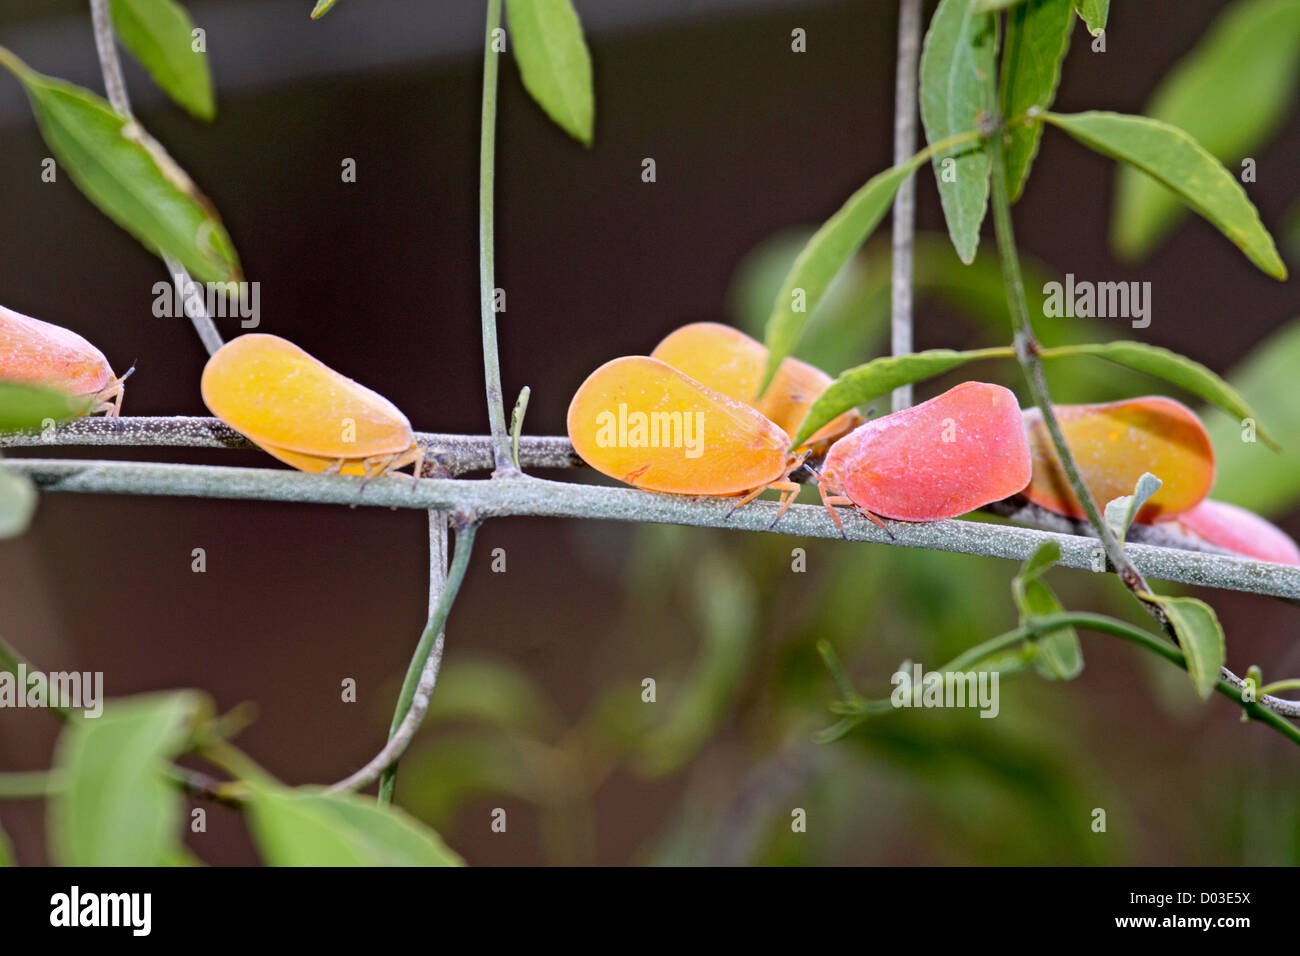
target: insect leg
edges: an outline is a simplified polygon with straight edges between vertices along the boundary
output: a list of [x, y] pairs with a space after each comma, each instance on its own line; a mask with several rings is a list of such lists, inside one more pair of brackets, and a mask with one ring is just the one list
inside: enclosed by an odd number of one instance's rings
[[768, 530], [773, 529], [797, 497], [801, 487], [798, 483], [788, 480], [775, 483], [768, 487], [776, 488], [782, 492], [779, 511], [769, 526]]
[[753, 500], [763, 493], [771, 485], [764, 485], [745, 493], [743, 497], [730, 509], [724, 517], [724, 520], [729, 519], [739, 508]]
[[833, 506], [835, 504], [851, 504], [852, 502], [842, 496], [828, 496], [826, 489], [824, 484], [819, 483], [818, 488], [819, 494], [825, 507], [841, 534], [843, 539], [847, 540], [847, 535], [843, 527], [841, 520], [838, 515]]
[[383, 474], [391, 467], [396, 455], [366, 457], [361, 463], [364, 470], [364, 476], [361, 485], [362, 491], [372, 479]]
[[890, 530], [885, 524], [882, 519], [873, 513], [860, 507], [858, 508], [861, 513], [885, 532], [891, 541], [896, 539]]

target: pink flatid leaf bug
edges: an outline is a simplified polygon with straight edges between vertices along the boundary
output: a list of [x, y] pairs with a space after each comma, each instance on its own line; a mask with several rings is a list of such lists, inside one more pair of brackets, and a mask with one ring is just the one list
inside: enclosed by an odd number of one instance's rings
[[868, 422], [836, 442], [828, 452], [819, 473], [819, 490], [829, 514], [844, 533], [833, 505], [853, 505], [888, 532], [880, 517], [917, 522], [948, 519], [1020, 492], [1030, 481], [1032, 464], [1019, 404], [1013, 393], [1000, 385], [967, 381], [928, 401]]
[[86, 401], [86, 415], [101, 413], [113, 418], [119, 414], [124, 392], [124, 382], [129, 373], [116, 377], [103, 353], [79, 334], [53, 324], [29, 317], [0, 306], [0, 379], [49, 388]]

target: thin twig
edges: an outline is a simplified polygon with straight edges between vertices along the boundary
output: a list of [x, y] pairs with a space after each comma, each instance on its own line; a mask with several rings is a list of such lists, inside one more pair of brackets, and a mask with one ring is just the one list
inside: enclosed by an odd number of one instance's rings
[[[120, 58], [117, 52], [114, 33], [107, 0], [90, 0], [94, 37], [108, 100], [113, 109], [125, 119], [134, 121]], [[183, 265], [164, 253], [162, 258], [177, 290], [178, 297], [208, 353], [212, 354], [222, 346], [223, 341], [211, 318], [201, 297], [188, 295], [193, 286], [191, 277]]]
[[[331, 791], [361, 789], [395, 766], [427, 712], [441, 657], [443, 629], [466, 573], [477, 528], [477, 520], [463, 517], [457, 524], [456, 548], [445, 582], [416, 649], [399, 697], [389, 741], [380, 753], [355, 773], [331, 787]], [[381, 790], [380, 802], [391, 802], [391, 782], [386, 798]]]
[[[1054, 454], [1099, 539], [1106, 556], [1122, 582], [1144, 609], [1177, 644], [1178, 638], [1162, 608], [1150, 598], [1151, 591], [1131, 547], [1127, 550], [1104, 519], [1092, 494], [1083, 480], [1055, 413], [1040, 359], [1040, 347], [1034, 335], [1028, 309], [1014, 236], [1006, 178], [1002, 123], [991, 116], [987, 143], [991, 159], [992, 199], [995, 229], [1015, 335], [1016, 353], [1053, 444]], [[1300, 708], [1293, 702], [1269, 696], [1267, 705], [1270, 709], [1290, 715], [1300, 714]], [[1221, 679], [1239, 690], [1246, 688], [1248, 683], [1225, 666], [1220, 666]], [[989, 77], [991, 87], [996, 81]]]
[[999, 253], [1015, 337], [1015, 351], [1033, 397], [1053, 442], [1053, 452], [1114, 567], [1121, 573], [1130, 566], [1123, 549], [1112, 529], [1105, 522], [1095, 500], [1079, 472], [1056, 416], [1039, 357], [1040, 348], [1033, 331], [1028, 311], [1011, 218], [1001, 130], [1000, 125], [988, 138], [991, 161], [992, 203]]
[[[939, 669], [939, 673], [963, 673], [978, 670], [979, 664], [1018, 647], [1025, 641], [1035, 641], [1063, 627], [1076, 627], [1112, 635], [1133, 643], [1186, 669], [1186, 657], [1182, 651], [1155, 635], [1115, 618], [1087, 612], [1065, 612], [1032, 619], [1014, 630], [1006, 632], [969, 649]], [[1300, 744], [1300, 729], [1282, 716], [1300, 717], [1300, 703], [1261, 696], [1258, 702], [1243, 699], [1239, 685], [1221, 677], [1215, 689], [1241, 706], [1248, 716], [1267, 724], [1287, 736], [1293, 743]], [[893, 708], [889, 700], [858, 697], [836, 708], [836, 712], [847, 718], [820, 735], [825, 740], [838, 738], [869, 716], [890, 712]]]
[[495, 299], [494, 250], [494, 215], [493, 210], [495, 163], [495, 145], [499, 55], [493, 48], [501, 21], [501, 0], [489, 0], [486, 20], [481, 121], [479, 222], [480, 226], [480, 299], [485, 386], [496, 473], [504, 477], [517, 472], [511, 457], [509, 436], [506, 428], [497, 339]]
[[[424, 662], [415, 692], [403, 714], [403, 702], [400, 694], [390, 726], [388, 746], [372, 764], [383, 762], [378, 799], [382, 803], [391, 803], [395, 787], [396, 761], [405, 750], [427, 712], [440, 669], [445, 643], [445, 629], [441, 629]], [[448, 520], [446, 511], [432, 510], [428, 512], [429, 563], [428, 620], [433, 620], [445, 592], [448, 569]], [[414, 669], [418, 660], [418, 649], [409, 667]]]
[[[904, 355], [913, 352], [913, 250], [915, 226], [915, 200], [916, 178], [914, 173], [900, 185], [893, 207], [892, 239], [891, 318], [891, 355]], [[894, 140], [894, 166], [902, 165], [916, 152], [916, 128], [918, 73], [918, 57], [921, 29], [921, 0], [900, 0], [897, 51]], [[898, 411], [912, 404], [912, 385], [897, 387], [892, 394], [892, 411]]]
[[[49, 447], [170, 447], [246, 449], [257, 447], [248, 439], [216, 418], [135, 416], [113, 419], [101, 417], [75, 419], [46, 431], [0, 432], [0, 448]], [[414, 437], [425, 453], [425, 477], [448, 478], [492, 470], [494, 463], [491, 437], [417, 431]], [[1025, 500], [1017, 498], [990, 504], [984, 510], [1023, 526], [1072, 535], [1096, 536], [1089, 524], [1050, 512]], [[519, 463], [522, 468], [552, 470], [586, 467], [566, 436], [520, 436]], [[1177, 533], [1170, 525], [1133, 524], [1129, 530], [1128, 539], [1145, 544], [1230, 555], [1227, 551]], [[797, 472], [793, 480], [802, 480], [804, 476]]]
[[[169, 417], [133, 416], [112, 419], [101, 417], [75, 419], [46, 431], [0, 432], [0, 448], [84, 446], [97, 447], [167, 447], [247, 449], [257, 447], [241, 434], [215, 418], [181, 416]], [[495, 466], [491, 437], [440, 433], [416, 432], [415, 439], [426, 452], [425, 474], [436, 477], [452, 477], [476, 471], [490, 470]], [[566, 437], [520, 437], [520, 460], [523, 467], [538, 469], [558, 469], [578, 467], [584, 464]]]
[[[425, 479], [413, 488], [409, 479], [393, 476], [377, 478], [364, 485], [361, 477], [304, 473], [290, 470], [153, 463], [6, 458], [4, 467], [32, 478], [43, 491], [275, 501], [475, 512], [484, 519], [502, 516], [556, 517], [672, 524], [767, 532], [778, 508], [775, 502], [755, 501], [731, 514], [733, 502], [726, 498], [699, 500], [626, 488], [551, 481], [525, 476], [500, 481]], [[889, 522], [893, 539], [860, 514], [842, 511], [846, 539], [1023, 561], [1045, 542], [1054, 541], [1062, 548], [1062, 566], [1099, 572], [1105, 571], [1104, 552], [1096, 539], [999, 524], [953, 519], [925, 523]], [[1156, 579], [1300, 599], [1300, 568], [1239, 557], [1133, 544], [1128, 553], [1137, 568]], [[771, 534], [839, 539], [840, 532], [820, 505], [793, 505]]]
[[51, 771], [24, 771], [0, 773], [0, 800], [10, 801], [43, 799], [61, 789], [62, 785], [57, 776]]

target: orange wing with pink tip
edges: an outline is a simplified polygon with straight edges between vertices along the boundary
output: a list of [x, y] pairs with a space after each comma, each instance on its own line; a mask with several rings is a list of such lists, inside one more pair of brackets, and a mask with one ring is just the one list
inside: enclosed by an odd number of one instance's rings
[[[1183, 404], [1164, 396], [1149, 396], [1104, 404], [1055, 406], [1056, 415], [1084, 482], [1100, 507], [1119, 496], [1131, 494], [1140, 476], [1147, 471], [1162, 479], [1161, 487], [1138, 513], [1136, 520], [1143, 523], [1188, 511], [1207, 497], [1215, 475], [1214, 453], [1208, 434], [1197, 416]], [[1033, 407], [1023, 413], [1033, 459], [1033, 478], [1022, 494], [1032, 502], [1054, 512], [1081, 519], [1086, 516], [1058, 463], [1040, 411]]]
[[592, 373], [574, 395], [567, 414], [568, 434], [579, 455], [597, 471], [645, 490], [686, 495], [728, 496], [754, 494], [784, 481], [794, 464], [787, 454], [789, 439], [785, 432], [748, 405], [712, 389], [659, 360], [641, 355], [612, 359]]
[[[832, 382], [830, 376], [813, 366], [793, 358], [787, 358], [781, 364], [769, 388], [760, 397], [759, 392], [768, 361], [768, 349], [737, 329], [716, 323], [702, 322], [687, 325], [670, 334], [650, 354], [708, 387], [752, 406], [792, 437], [813, 403]], [[861, 420], [855, 412], [849, 410], [816, 432], [801, 448], [823, 448], [836, 438], [850, 431]]]
[[1031, 478], [1031, 460], [1019, 406], [1013, 393], [999, 385], [968, 381], [931, 400], [866, 423], [834, 444], [822, 465], [822, 494], [831, 504], [852, 502], [866, 513], [905, 521], [930, 521], [957, 516], [1021, 491]]
[[67, 329], [0, 307], [0, 379], [54, 389], [75, 397], [89, 399], [86, 415], [102, 411], [111, 417], [118, 415], [124, 391], [123, 379], [115, 376], [104, 354], [82, 336]]

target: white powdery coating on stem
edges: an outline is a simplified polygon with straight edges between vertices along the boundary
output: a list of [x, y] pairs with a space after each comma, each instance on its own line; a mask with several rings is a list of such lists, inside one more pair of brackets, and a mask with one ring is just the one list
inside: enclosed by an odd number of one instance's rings
[[[778, 509], [774, 502], [756, 501], [728, 516], [734, 503], [726, 499], [694, 501], [685, 497], [618, 488], [548, 481], [526, 476], [490, 481], [426, 478], [413, 488], [410, 480], [399, 476], [374, 479], [362, 489], [362, 478], [264, 469], [148, 463], [27, 459], [8, 459], [5, 466], [32, 478], [42, 490], [102, 494], [130, 494], [258, 500], [473, 512], [484, 518], [508, 516], [562, 517], [674, 524], [766, 532]], [[889, 522], [894, 541], [862, 516], [842, 510], [846, 537], [851, 540], [1019, 560], [1027, 558], [1043, 543], [1055, 540], [1062, 550], [1061, 566], [1096, 571], [1094, 556], [1098, 543], [1095, 538], [956, 519], [925, 523]], [[1140, 572], [1157, 579], [1300, 599], [1300, 567], [1271, 564], [1244, 558], [1137, 544], [1127, 545], [1128, 556]], [[793, 505], [772, 533], [834, 539], [841, 535], [821, 506]]]

